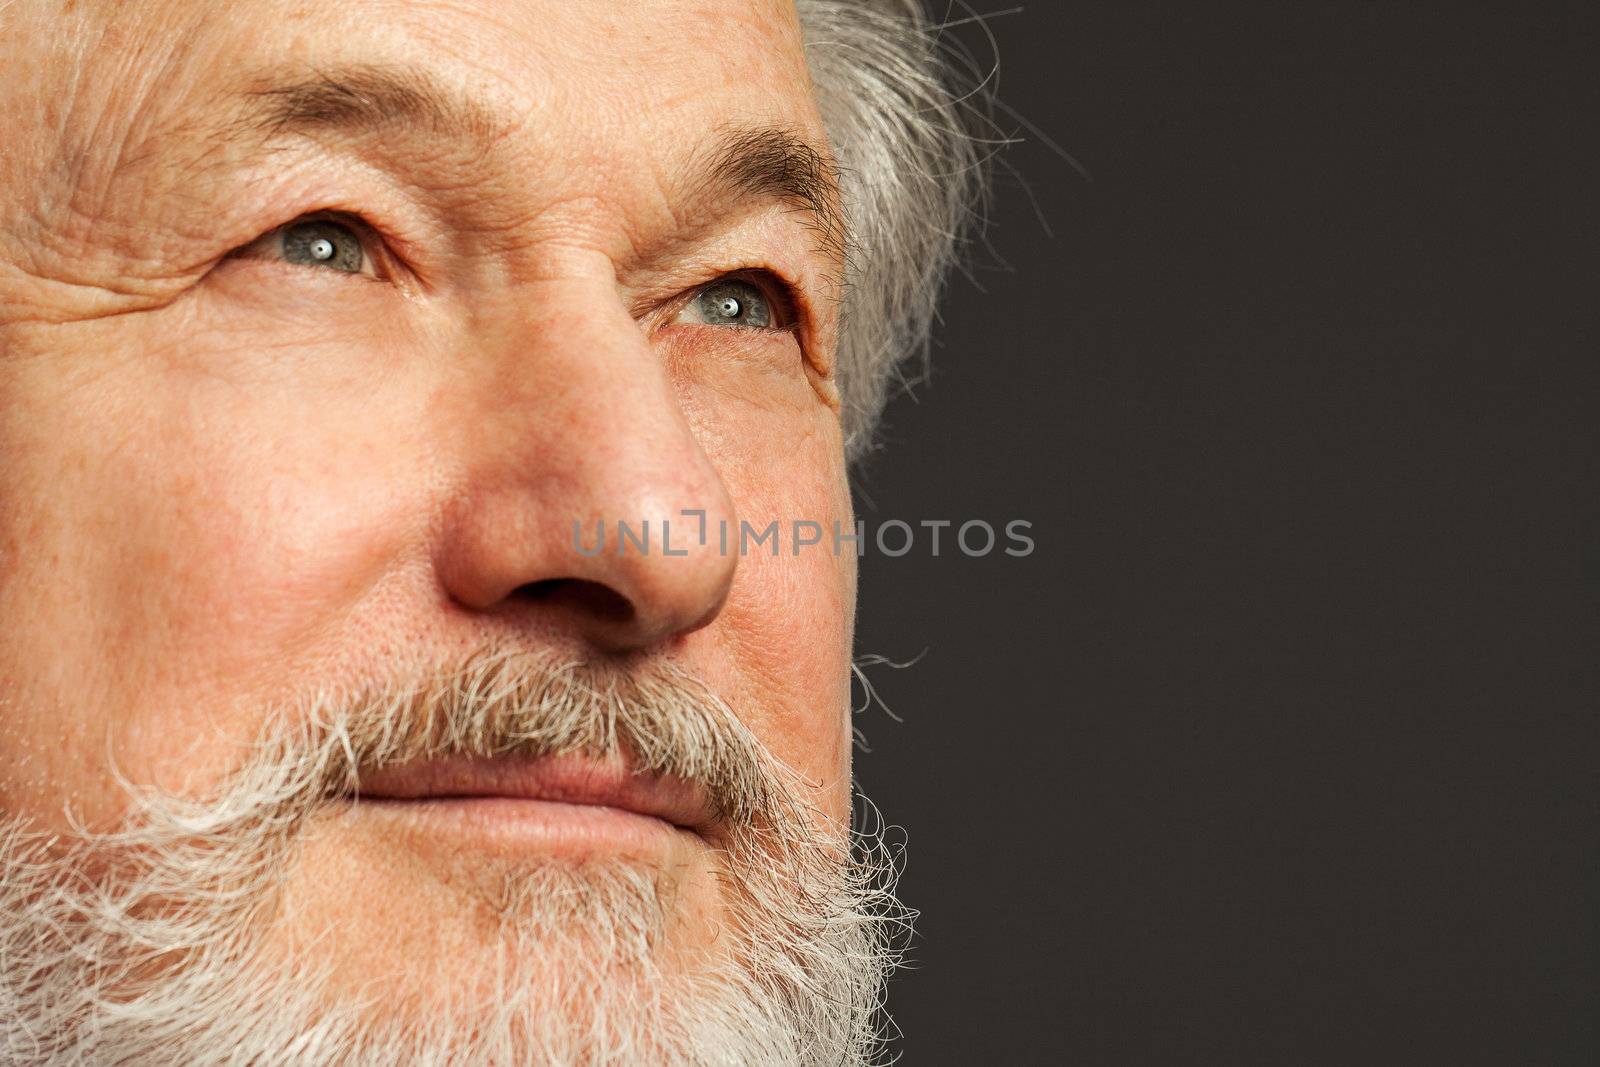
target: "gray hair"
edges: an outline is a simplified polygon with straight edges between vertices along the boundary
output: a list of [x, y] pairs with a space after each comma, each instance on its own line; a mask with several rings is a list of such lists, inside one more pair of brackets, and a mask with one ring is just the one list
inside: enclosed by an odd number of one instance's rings
[[986, 156], [970, 127], [983, 118], [978, 87], [962, 93], [948, 45], [941, 42], [918, 0], [796, 0], [818, 105], [835, 153], [849, 232], [838, 364], [846, 454], [853, 461], [870, 449], [874, 427], [893, 381], [906, 382], [904, 368], [911, 356], [925, 359], [942, 283], [958, 252], [985, 188]]

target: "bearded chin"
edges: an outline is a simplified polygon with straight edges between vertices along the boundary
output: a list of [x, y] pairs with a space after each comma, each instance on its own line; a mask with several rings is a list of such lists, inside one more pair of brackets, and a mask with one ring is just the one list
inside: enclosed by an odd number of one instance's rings
[[[430, 975], [428, 959], [363, 986], [341, 978], [339, 929], [297, 929], [291, 871], [319, 830], [349, 811], [349, 802], [320, 795], [328, 775], [327, 752], [351, 750], [343, 737], [330, 739], [315, 758], [293, 748], [263, 757], [203, 804], [144, 793], [124, 829], [45, 837], [14, 821], [0, 829], [0, 1060], [8, 1064], [410, 1064], [687, 1065], [870, 1064], [882, 1053], [882, 991], [911, 915], [892, 896], [895, 863], [876, 833], [827, 838], [784, 816], [736, 827], [718, 858], [721, 902], [715, 953], [679, 952], [683, 904], [650, 865], [618, 859], [546, 859], [503, 865], [483, 901], [483, 935], [467, 982], [458, 966]], [[425, 933], [426, 909], [419, 902], [413, 923]]]

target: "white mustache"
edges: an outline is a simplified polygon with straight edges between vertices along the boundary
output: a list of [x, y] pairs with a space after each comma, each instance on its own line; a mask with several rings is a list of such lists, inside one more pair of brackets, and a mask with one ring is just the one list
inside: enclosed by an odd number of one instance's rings
[[[634, 773], [674, 777], [700, 789], [728, 829], [798, 829], [813, 821], [797, 802], [799, 776], [778, 762], [724, 701], [688, 673], [669, 664], [630, 671], [547, 659], [524, 651], [487, 650], [467, 658], [462, 664], [347, 692], [326, 692], [272, 716], [247, 756], [212, 796], [190, 801], [158, 798], [194, 834], [220, 833], [240, 821], [298, 822], [322, 807], [357, 794], [364, 775], [398, 764], [457, 756], [489, 758], [579, 755], [600, 759], [621, 755]], [[229, 797], [252, 797], [250, 806], [229, 802]]]

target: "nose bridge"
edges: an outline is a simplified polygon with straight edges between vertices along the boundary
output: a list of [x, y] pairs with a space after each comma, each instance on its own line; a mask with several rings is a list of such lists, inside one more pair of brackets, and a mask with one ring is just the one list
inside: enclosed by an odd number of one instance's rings
[[[680, 406], [667, 371], [613, 290], [602, 283], [576, 281], [538, 284], [489, 330], [484, 373], [464, 416], [462, 479], [438, 551], [440, 577], [458, 601], [482, 612], [536, 612], [592, 643], [616, 650], [640, 648], [703, 625], [717, 613], [730, 587], [736, 558], [719, 552], [714, 539], [696, 537], [702, 522], [733, 521], [733, 504]], [[595, 551], [596, 528], [603, 530], [603, 546]], [[632, 536], [618, 539], [624, 523]]]
[[589, 507], [586, 518], [662, 517], [684, 508], [724, 509], [724, 488], [681, 408], [665, 367], [615, 294], [594, 283], [547, 287], [519, 320], [520, 329], [506, 348], [502, 381], [511, 388], [489, 397], [504, 445], [505, 458], [517, 478], [539, 488], [539, 496], [559, 495], [568, 506]]

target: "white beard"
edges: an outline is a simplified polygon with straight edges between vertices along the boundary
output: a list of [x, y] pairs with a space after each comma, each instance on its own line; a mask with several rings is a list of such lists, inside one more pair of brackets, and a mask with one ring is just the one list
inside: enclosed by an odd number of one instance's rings
[[[879, 1061], [884, 980], [897, 962], [894, 936], [910, 919], [892, 896], [893, 865], [882, 847], [857, 834], [852, 853], [803, 829], [756, 751], [706, 759], [673, 723], [711, 724], [734, 749], [754, 743], [727, 711], [684, 685], [664, 696], [659, 680], [640, 701], [595, 704], [593, 688], [575, 689], [550, 672], [540, 674], [539, 699], [509, 710], [505, 692], [485, 701], [436, 699], [416, 705], [448, 717], [450, 741], [425, 747], [460, 749], [463, 722], [475, 728], [538, 720], [542, 750], [594, 750], [624, 742], [636, 752], [644, 729], [666, 754], [658, 769], [685, 770], [690, 757], [702, 759], [703, 780], [745, 781], [724, 799], [765, 808], [766, 825], [736, 834], [723, 860], [731, 950], [718, 962], [688, 968], [663, 951], [676, 903], [662, 895], [655, 871], [627, 862], [542, 862], [508, 874], [497, 912], [491, 967], [474, 989], [438, 987], [415, 999], [354, 996], [332, 981], [330, 961], [305, 951], [280, 959], [270, 951], [283, 881], [312, 816], [331, 811], [319, 789], [376, 752], [357, 712], [329, 727], [324, 708], [315, 747], [300, 739], [271, 749], [204, 803], [143, 794], [126, 830], [57, 840], [27, 831], [19, 820], [0, 828], [0, 1060], [8, 1064], [161, 1065], [602, 1065], [863, 1065]], [[590, 722], [598, 710], [605, 729], [601, 747], [560, 733], [564, 723]], [[502, 659], [475, 663], [465, 684], [482, 695], [485, 671], [506, 672]], [[384, 759], [400, 750], [390, 729], [380, 741]], [[396, 704], [367, 702], [392, 717]]]

